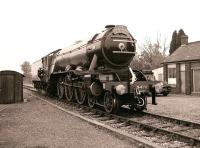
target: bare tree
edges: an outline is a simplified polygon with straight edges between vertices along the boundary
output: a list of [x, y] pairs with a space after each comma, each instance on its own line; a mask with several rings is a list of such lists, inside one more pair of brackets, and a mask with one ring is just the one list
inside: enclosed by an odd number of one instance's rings
[[157, 36], [156, 42], [153, 43], [149, 38], [146, 38], [145, 42], [140, 46], [139, 47], [140, 51], [141, 49], [141, 54], [137, 54], [134, 58], [131, 64], [131, 67], [142, 70], [142, 69], [151, 70], [157, 68], [159, 68], [161, 66], [161, 62], [163, 62], [163, 61], [166, 56], [166, 51], [167, 51], [169, 47], [166, 43], [166, 39], [165, 37], [162, 41], [161, 36], [160, 34], [159, 36]]
[[144, 61], [141, 60], [143, 60], [139, 54], [137, 52], [136, 54], [132, 61], [130, 65], [132, 68], [141, 70], [144, 66]]
[[25, 75], [24, 81], [28, 82], [29, 83], [30, 83], [32, 79], [31, 72], [31, 67], [30, 62], [26, 61], [22, 63], [24, 64], [21, 65], [21, 69], [23, 72], [24, 77]]

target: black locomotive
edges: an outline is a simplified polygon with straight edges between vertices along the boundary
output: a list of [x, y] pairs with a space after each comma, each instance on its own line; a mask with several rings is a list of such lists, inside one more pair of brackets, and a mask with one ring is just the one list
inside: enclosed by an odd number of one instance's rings
[[81, 41], [76, 42], [75, 44], [67, 48], [57, 50], [49, 54], [41, 59], [41, 63], [37, 74], [39, 79], [33, 81], [35, 88], [45, 91], [49, 94], [55, 94], [60, 98], [65, 98], [69, 101], [75, 100], [80, 104], [87, 103], [92, 108], [96, 105], [103, 106], [108, 113], [117, 112], [122, 105], [128, 105], [135, 110], [144, 110], [147, 104], [146, 97], [148, 90], [148, 85], [145, 76], [139, 71], [130, 69], [129, 65], [135, 55], [136, 47], [135, 43], [136, 41], [129, 32], [125, 26], [119, 25], [107, 25], [105, 30], [98, 34], [95, 34], [90, 40], [85, 42]]

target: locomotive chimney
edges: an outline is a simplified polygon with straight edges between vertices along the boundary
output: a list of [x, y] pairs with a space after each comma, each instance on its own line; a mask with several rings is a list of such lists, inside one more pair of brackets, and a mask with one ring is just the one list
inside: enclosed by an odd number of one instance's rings
[[116, 26], [114, 25], [107, 25], [105, 26], [106, 30], [108, 28], [114, 28]]
[[188, 36], [187, 35], [183, 35], [182, 37], [181, 35], [181, 45], [187, 45], [188, 43]]

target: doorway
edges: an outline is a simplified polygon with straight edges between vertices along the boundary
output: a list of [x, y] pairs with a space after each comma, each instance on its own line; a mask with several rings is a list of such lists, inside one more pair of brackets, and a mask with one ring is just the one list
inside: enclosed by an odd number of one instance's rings
[[0, 100], [1, 98], [0, 102], [5, 103], [12, 103], [14, 98], [14, 76], [12, 75], [2, 75], [0, 78]]
[[180, 67], [180, 72], [181, 86], [181, 93], [185, 93], [184, 94], [186, 93], [185, 88], [185, 64], [181, 64]]

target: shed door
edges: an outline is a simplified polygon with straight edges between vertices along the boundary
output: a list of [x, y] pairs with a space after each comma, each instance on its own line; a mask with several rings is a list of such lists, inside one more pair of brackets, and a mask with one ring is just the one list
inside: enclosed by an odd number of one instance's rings
[[14, 76], [12, 75], [1, 75], [0, 78], [0, 102], [3, 103], [10, 103], [14, 102]]

